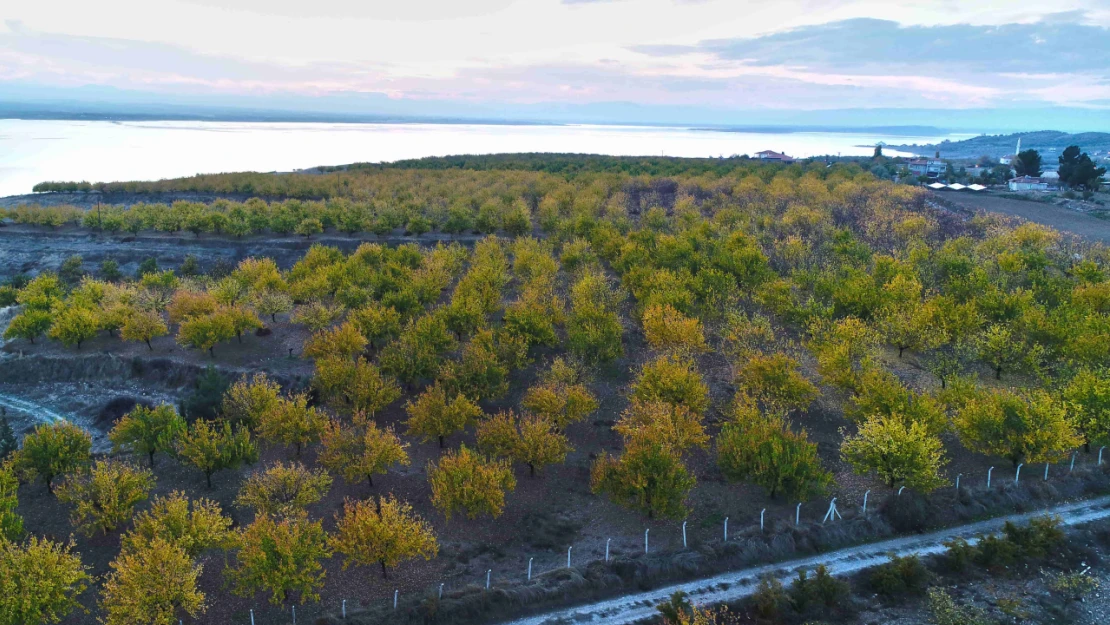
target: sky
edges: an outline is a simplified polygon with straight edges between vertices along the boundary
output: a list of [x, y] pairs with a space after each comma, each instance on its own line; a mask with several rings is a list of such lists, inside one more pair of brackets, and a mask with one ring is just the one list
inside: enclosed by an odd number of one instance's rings
[[598, 121], [736, 123], [746, 120], [865, 120], [871, 123], [928, 123], [981, 118], [985, 111], [1001, 119], [1048, 116], [1031, 122], [1035, 127], [1063, 127], [1071, 120], [1110, 120], [1110, 0], [900, 1], [772, 0], [331, 0], [323, 3], [298, 0], [39, 0], [4, 3], [0, 10], [0, 100], [47, 98], [125, 99], [188, 105], [221, 105], [370, 113]]

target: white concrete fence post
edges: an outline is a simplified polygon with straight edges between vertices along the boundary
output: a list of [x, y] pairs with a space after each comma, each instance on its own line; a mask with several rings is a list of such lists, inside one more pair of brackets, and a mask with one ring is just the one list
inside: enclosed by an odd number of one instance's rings
[[728, 536], [728, 525], [729, 517], [726, 516], [724, 523], [723, 539], [726, 543], [727, 542]]
[[1074, 468], [1075, 462], [1078, 452], [1073, 452], [1072, 456], [1069, 470], [1069, 474], [1073, 472]]
[[250, 609], [250, 617], [251, 625], [255, 625], [255, 621], [253, 611], [253, 609]]
[[1021, 469], [1024, 465], [1024, 463], [1019, 463], [1015, 473], [1015, 477], [1014, 484], [1019, 483], [1020, 477], [1020, 473]]
[[[396, 610], [398, 606], [398, 604], [399, 590], [395, 589], [395, 591], [393, 601], [393, 609]], [[488, 577], [487, 579], [487, 589], [488, 587]]]
[[991, 483], [991, 477], [993, 470], [994, 466], [990, 467], [988, 471], [987, 482], [987, 487], [989, 490]]
[[687, 523], [685, 520], [682, 525], [682, 529], [683, 547], [685, 550], [687, 547], [687, 536], [686, 529]]
[[905, 490], [906, 486], [901, 486], [898, 491], [897, 494], [897, 496], [901, 496], [902, 492]]
[[346, 599], [342, 600], [341, 609], [342, 618], [346, 619]]
[[296, 616], [295, 605], [291, 605], [292, 617], [292, 625], [296, 625]]
[[1045, 465], [1044, 477], [1044, 481], [1047, 481], [1048, 479], [1050, 463], [1046, 462]]
[[649, 536], [650, 528], [645, 530], [644, 537], [644, 551], [646, 555], [649, 551]]
[[867, 513], [867, 508], [868, 498], [870, 491], [870, 489], [865, 492], [863, 500], [862, 513], [865, 517]]
[[607, 538], [606, 544], [605, 555], [605, 563], [609, 562], [610, 548], [610, 546], [611, 538]]
[[567, 568], [571, 568], [571, 552], [573, 547], [571, 545], [569, 548], [568, 546], [567, 559]]
[[438, 599], [442, 599], [444, 585], [446, 584], [442, 583], [439, 586]]
[[956, 479], [955, 486], [956, 490], [959, 491], [960, 485], [960, 481], [962, 477], [962, 473], [958, 474], [958, 475]]
[[797, 504], [796, 511], [796, 518], [795, 525], [798, 526], [800, 522], [800, 509], [802, 505], [801, 501]]
[[822, 525], [823, 524], [831, 519], [831, 520], [835, 521], [836, 518], [842, 518], [840, 514], [837, 509], [836, 504], [837, 499], [835, 496], [830, 502], [829, 508], [825, 516], [822, 521]]
[[761, 510], [760, 518], [760, 522], [761, 534], [764, 530], [764, 522], [766, 509], [765, 508]]
[[528, 561], [527, 576], [527, 580], [530, 581], [532, 576], [532, 567], [533, 559], [531, 556]]
[[1102, 462], [1102, 458], [1103, 452], [1106, 448], [1106, 446], [1104, 446], [1100, 448], [1098, 458], [1098, 466], [1101, 466]]
[[487, 570], [486, 582], [485, 586], [486, 590], [489, 590], [490, 586], [491, 570], [491, 569]]

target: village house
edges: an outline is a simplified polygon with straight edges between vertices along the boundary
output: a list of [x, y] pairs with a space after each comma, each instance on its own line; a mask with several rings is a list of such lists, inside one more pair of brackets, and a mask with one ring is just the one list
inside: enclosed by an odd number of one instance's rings
[[919, 177], [924, 176], [931, 178], [936, 178], [944, 174], [947, 170], [947, 166], [945, 162], [939, 159], [914, 159], [907, 162], [907, 167], [911, 175]]
[[788, 164], [793, 163], [795, 159], [785, 154], [769, 150], [758, 152], [754, 155], [761, 161], [770, 162], [778, 162]]
[[1039, 177], [1021, 176], [1009, 180], [1008, 185], [1009, 190], [1017, 192], [1026, 191], [1043, 191], [1049, 189], [1049, 182]]

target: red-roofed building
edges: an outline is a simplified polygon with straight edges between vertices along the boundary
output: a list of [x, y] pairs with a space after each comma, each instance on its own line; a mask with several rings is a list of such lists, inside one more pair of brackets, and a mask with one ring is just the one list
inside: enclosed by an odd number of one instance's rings
[[754, 155], [760, 160], [770, 162], [793, 163], [795, 159], [785, 154], [769, 150], [758, 152]]

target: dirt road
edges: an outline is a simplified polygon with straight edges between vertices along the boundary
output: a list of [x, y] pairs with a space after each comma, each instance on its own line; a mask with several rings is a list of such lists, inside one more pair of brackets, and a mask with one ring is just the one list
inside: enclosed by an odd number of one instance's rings
[[1100, 219], [1084, 213], [1047, 203], [1019, 200], [991, 195], [973, 195], [968, 193], [934, 192], [932, 195], [942, 202], [946, 202], [971, 211], [982, 210], [1014, 216], [1090, 239], [1110, 243], [1110, 221]]
[[1110, 517], [1110, 496], [1092, 500], [1061, 505], [1034, 512], [1011, 515], [942, 530], [928, 534], [897, 538], [790, 561], [740, 570], [697, 581], [669, 586], [650, 591], [510, 621], [508, 625], [563, 625], [571, 623], [588, 623], [592, 625], [630, 625], [658, 615], [655, 606], [666, 601], [675, 591], [685, 591], [695, 605], [714, 605], [738, 600], [754, 593], [762, 576], [771, 575], [788, 584], [800, 568], [810, 570], [823, 563], [836, 576], [846, 576], [886, 562], [893, 556], [939, 554], [947, 548], [942, 543], [960, 537], [974, 544], [979, 536], [999, 531], [1006, 522], [1025, 523], [1035, 517], [1047, 514], [1058, 515], [1064, 525], [1078, 525]]

